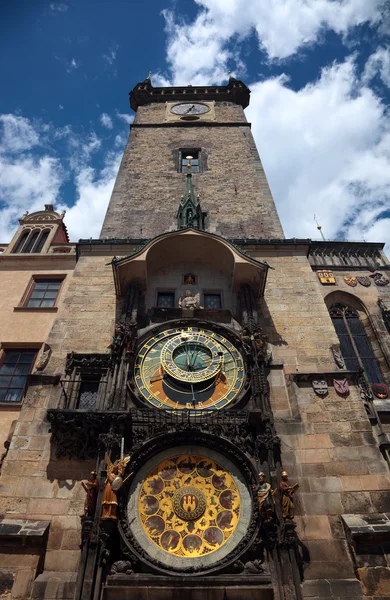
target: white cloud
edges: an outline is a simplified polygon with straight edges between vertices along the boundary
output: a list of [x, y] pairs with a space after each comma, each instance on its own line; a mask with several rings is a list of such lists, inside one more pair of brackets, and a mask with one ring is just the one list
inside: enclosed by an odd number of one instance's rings
[[126, 142], [126, 138], [125, 137], [120, 135], [116, 135], [115, 139], [115, 143], [114, 141], [116, 147], [120, 147], [123, 148]]
[[[317, 0], [309, 2], [305, 0], [242, 0], [195, 0], [201, 9], [196, 19], [191, 23], [186, 23], [176, 17], [172, 11], [168, 10], [163, 11], [168, 35], [167, 59], [171, 72], [172, 85], [184, 85], [190, 83], [197, 85], [224, 81], [227, 70], [235, 63], [239, 68], [243, 66], [237, 55], [226, 44], [234, 38], [242, 39], [255, 30], [260, 48], [266, 52], [269, 59], [284, 59], [298, 52], [301, 48], [319, 41], [324, 30], [330, 29], [343, 36], [347, 35], [353, 27], [366, 23], [373, 25], [379, 25], [387, 0]], [[158, 74], [153, 77], [157, 85], [170, 85], [165, 75]]]
[[385, 85], [390, 86], [390, 48], [380, 47], [375, 53], [370, 56], [366, 64], [364, 71], [364, 82], [369, 83], [378, 73]]
[[75, 179], [77, 200], [71, 208], [65, 204], [58, 205], [58, 211], [66, 210], [66, 224], [72, 240], [77, 240], [81, 238], [99, 237], [101, 228], [119, 167], [122, 153], [109, 153], [106, 157], [104, 167], [100, 172], [90, 167], [86, 167], [80, 170]]
[[128, 124], [132, 124], [134, 120], [134, 115], [130, 115], [125, 113], [119, 113], [117, 110], [116, 114], [117, 118], [122, 120], [123, 121]]
[[103, 58], [106, 63], [111, 67], [114, 63], [117, 57], [117, 52], [119, 48], [119, 44], [112, 44], [108, 52], [104, 54], [103, 53]]
[[102, 113], [100, 117], [100, 122], [102, 125], [103, 126], [108, 129], [112, 129], [113, 127], [113, 123], [111, 117], [106, 113]]
[[32, 126], [29, 120], [20, 116], [9, 114], [0, 115], [0, 152], [11, 152], [13, 153], [27, 150], [38, 144], [39, 140], [39, 134]]
[[287, 237], [316, 237], [317, 233], [313, 219], [315, 213], [327, 238], [333, 239], [337, 236], [349, 239], [390, 242], [390, 230], [379, 216], [390, 207], [390, 120], [380, 99], [357, 78], [352, 57], [342, 64], [336, 64], [324, 70], [319, 80], [296, 92], [288, 88], [287, 78], [281, 77], [251, 84], [251, 103], [246, 112], [248, 120], [252, 122], [252, 129]]
[[77, 63], [77, 62], [73, 57], [72, 59], [68, 64], [67, 62], [67, 67], [66, 69], [68, 73], [70, 73], [79, 68], [80, 64], [81, 63]]
[[31, 212], [42, 209], [45, 204], [54, 203], [59, 191], [59, 188], [63, 178], [61, 169], [58, 160], [47, 156], [40, 158], [35, 158], [30, 156], [14, 158], [2, 156], [0, 160], [0, 200], [3, 207], [0, 212], [0, 240], [4, 242], [9, 241], [17, 228], [17, 220], [27, 209]]
[[52, 3], [49, 5], [52, 12], [57, 13], [62, 13], [67, 11], [69, 7], [67, 4], [63, 3]]
[[64, 106], [61, 104], [59, 104], [59, 109], [62, 110], [64, 109]]
[[[55, 129], [52, 124], [27, 119], [18, 115], [0, 115], [0, 242], [6, 242], [11, 239], [18, 225], [17, 221], [26, 210], [31, 212], [42, 209], [44, 204], [55, 204], [57, 210], [67, 210], [66, 221], [71, 240], [93, 236], [98, 237], [114, 183], [126, 138], [123, 123], [116, 128], [115, 151], [111, 150], [111, 137], [109, 142], [110, 150], [104, 152], [103, 138], [98, 138], [94, 130], [86, 134], [75, 132], [70, 125]], [[71, 198], [66, 201], [61, 199], [62, 183], [72, 182], [76, 190], [75, 199]], [[62, 156], [61, 160], [55, 155], [60, 146]]]

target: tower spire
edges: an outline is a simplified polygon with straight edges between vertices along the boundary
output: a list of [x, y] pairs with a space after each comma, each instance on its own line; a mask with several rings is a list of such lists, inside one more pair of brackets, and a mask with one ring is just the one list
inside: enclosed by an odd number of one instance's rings
[[192, 156], [185, 157], [188, 161], [187, 168], [185, 193], [182, 197], [177, 214], [178, 225], [178, 229], [189, 227], [191, 227], [202, 230], [205, 230], [204, 220], [205, 222], [206, 213], [201, 210], [199, 199], [196, 195], [192, 180], [192, 166], [191, 164]]

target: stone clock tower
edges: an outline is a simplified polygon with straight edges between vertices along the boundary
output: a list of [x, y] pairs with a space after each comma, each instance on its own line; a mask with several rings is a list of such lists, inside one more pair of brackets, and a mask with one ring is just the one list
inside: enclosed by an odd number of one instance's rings
[[79, 240], [76, 267], [67, 285], [46, 344], [47, 365], [29, 376], [25, 399], [8, 454], [3, 456], [6, 489], [16, 489], [14, 503], [5, 507], [20, 529], [0, 529], [14, 556], [34, 551], [39, 558], [31, 569], [28, 595], [15, 597], [73, 600], [182, 599], [195, 600], [364, 598], [385, 597], [388, 578], [389, 495], [388, 380], [390, 369], [390, 267], [381, 244], [326, 242], [285, 238], [244, 111], [251, 93], [242, 82], [230, 77], [227, 86], [155, 88], [148, 77], [130, 92], [130, 104], [136, 114], [99, 239]]
[[272, 197], [244, 111], [249, 103], [249, 89], [241, 82], [230, 77], [228, 85], [221, 87], [153, 88], [149, 78], [137, 85], [130, 94], [130, 104], [136, 114], [102, 230], [101, 238], [150, 238], [176, 228], [177, 203], [184, 191], [182, 174], [186, 156], [193, 156], [193, 179], [203, 207], [207, 212], [207, 231], [230, 238], [283, 238], [283, 233]]

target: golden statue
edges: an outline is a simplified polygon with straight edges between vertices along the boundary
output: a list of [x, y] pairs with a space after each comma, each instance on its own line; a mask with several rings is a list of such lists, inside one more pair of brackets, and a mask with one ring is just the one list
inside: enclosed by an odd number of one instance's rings
[[118, 504], [117, 497], [117, 491], [121, 488], [123, 484], [132, 474], [132, 472], [123, 480], [123, 476], [127, 465], [132, 458], [129, 456], [119, 459], [116, 464], [112, 463], [107, 453], [106, 452], [107, 476], [103, 493], [102, 506], [102, 519], [117, 519], [117, 508]]
[[281, 496], [282, 508], [282, 515], [284, 519], [292, 520], [294, 517], [294, 505], [293, 496], [295, 492], [299, 487], [299, 483], [292, 486], [289, 483], [288, 478], [288, 474], [285, 470], [281, 474], [282, 479], [279, 484], [279, 488]]
[[274, 510], [274, 500], [273, 496], [276, 490], [272, 490], [270, 484], [266, 482], [264, 473], [260, 472], [258, 475], [258, 484], [254, 486], [254, 490], [257, 496], [257, 500], [259, 512], [265, 521], [269, 521], [272, 517]]

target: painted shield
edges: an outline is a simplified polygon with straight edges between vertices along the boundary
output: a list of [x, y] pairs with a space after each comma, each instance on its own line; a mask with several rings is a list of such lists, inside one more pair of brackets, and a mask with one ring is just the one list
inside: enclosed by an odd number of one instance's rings
[[375, 384], [371, 384], [371, 388], [375, 396], [379, 399], [386, 399], [388, 396], [388, 389], [386, 385], [385, 384], [373, 383]]
[[345, 377], [344, 379], [334, 379], [333, 382], [334, 387], [337, 393], [342, 396], [345, 396], [349, 394], [349, 386], [348, 381]]
[[357, 278], [355, 277], [344, 277], [344, 282], [345, 280], [346, 284], [352, 287], [356, 287], [357, 285]]
[[322, 270], [317, 272], [318, 277], [322, 285], [335, 285], [336, 283], [335, 277], [333, 271], [327, 270], [326, 271]]
[[371, 285], [371, 281], [369, 277], [365, 277], [361, 276], [362, 277], [357, 277], [357, 280], [359, 284], [365, 287], [370, 287]]
[[378, 286], [382, 287], [387, 286], [390, 282], [390, 280], [386, 278], [383, 274], [379, 272], [376, 272], [369, 276], [374, 280], [374, 283]]
[[312, 380], [312, 385], [314, 390], [317, 395], [323, 396], [327, 394], [328, 392], [328, 385], [326, 380]]

